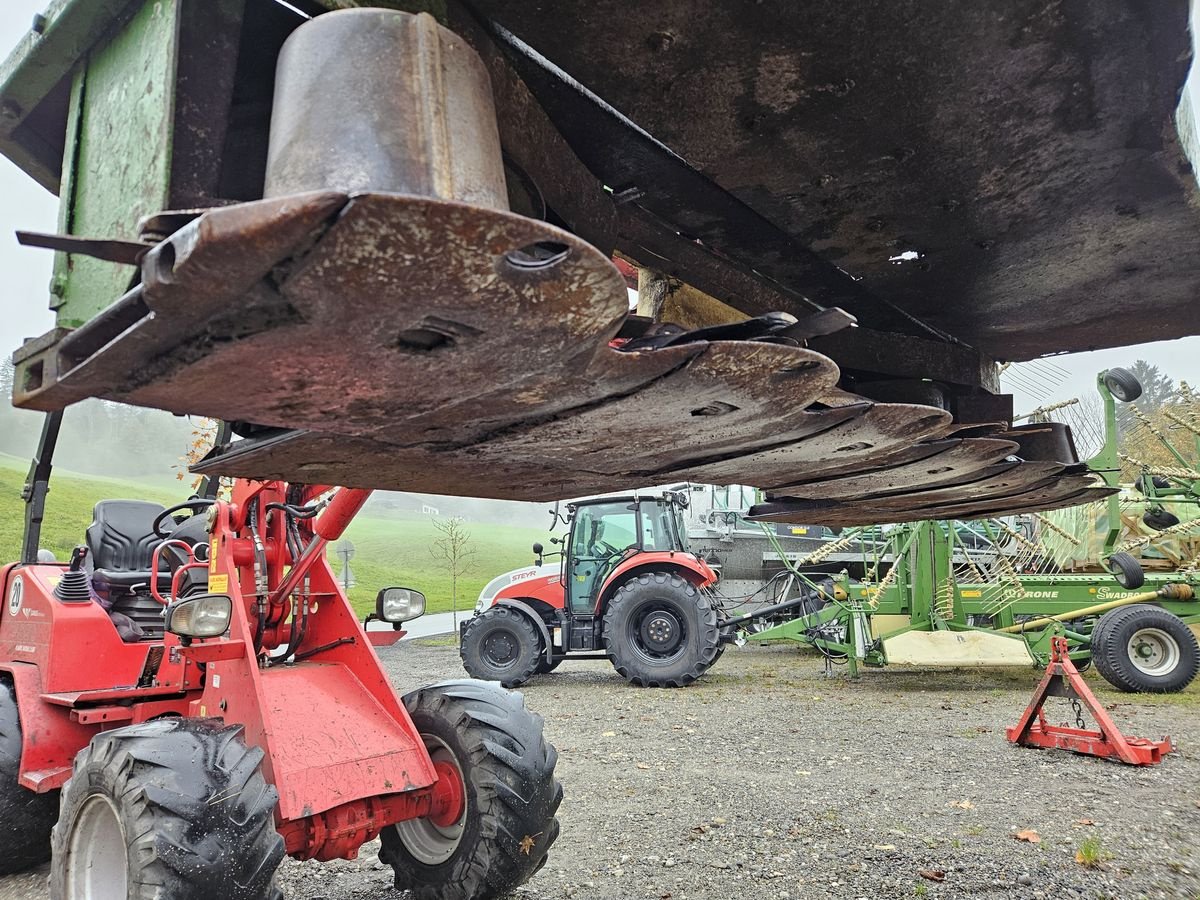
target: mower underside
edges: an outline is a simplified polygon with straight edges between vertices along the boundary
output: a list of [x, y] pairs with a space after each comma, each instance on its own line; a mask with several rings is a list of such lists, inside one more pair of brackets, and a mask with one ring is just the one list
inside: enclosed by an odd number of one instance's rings
[[984, 513], [1075, 503], [1105, 494], [1077, 465], [1068, 441], [1047, 441], [1039, 429], [1011, 430], [999, 423], [962, 429], [942, 408], [875, 401], [835, 389], [840, 370], [829, 358], [798, 346], [758, 341], [697, 341], [625, 353], [608, 346], [626, 318], [626, 285], [613, 264], [589, 244], [544, 222], [466, 204], [395, 194], [315, 192], [216, 209], [195, 218], [144, 255], [141, 284], [93, 321], [54, 343], [28, 345], [19, 356], [27, 376], [16, 397], [23, 406], [51, 410], [88, 396], [259, 425], [252, 438], [216, 449], [196, 470], [233, 476], [527, 500], [612, 491], [634, 482], [746, 483], [795, 499], [771, 513], [804, 511], [832, 524]]

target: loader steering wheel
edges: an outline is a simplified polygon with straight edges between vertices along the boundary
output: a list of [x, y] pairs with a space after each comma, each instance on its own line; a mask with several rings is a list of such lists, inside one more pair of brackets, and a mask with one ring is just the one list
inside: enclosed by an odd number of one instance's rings
[[155, 518], [152, 524], [152, 531], [156, 537], [164, 539], [169, 537], [169, 533], [161, 529], [166, 519], [181, 511], [188, 510], [194, 515], [214, 505], [216, 501], [211, 499], [194, 498], [167, 508]]

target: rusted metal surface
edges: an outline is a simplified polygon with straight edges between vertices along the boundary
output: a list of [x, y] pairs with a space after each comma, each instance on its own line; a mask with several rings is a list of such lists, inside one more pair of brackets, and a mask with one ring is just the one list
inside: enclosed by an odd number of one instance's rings
[[1019, 464], [1010, 458], [1017, 449], [1016, 443], [1000, 440], [970, 439], [945, 441], [941, 451], [917, 461], [869, 470], [860, 474], [822, 479], [810, 484], [789, 485], [784, 489], [788, 495], [799, 498], [832, 499], [862, 498], [930, 488], [949, 483], [957, 484], [972, 478], [983, 477], [983, 473], [997, 474]]
[[[143, 260], [143, 283], [91, 322], [54, 342], [34, 341], [13, 354], [17, 371], [13, 400], [17, 406], [50, 411], [88, 397], [100, 397], [166, 409], [195, 402], [160, 395], [163, 378], [188, 366], [189, 356], [202, 356], [206, 348], [258, 327], [263, 329], [295, 317], [263, 284], [274, 268], [308, 242], [316, 231], [346, 203], [344, 195], [316, 193], [279, 201], [266, 201], [213, 211], [190, 223], [170, 240], [157, 245]], [[227, 391], [227, 387], [195, 382], [192, 387], [212, 392]], [[147, 391], [144, 403], [139, 390]]]
[[[744, 483], [735, 476], [739, 473], [754, 472], [753, 485], [767, 488], [794, 482], [799, 477], [815, 478], [860, 471], [890, 453], [908, 449], [913, 445], [939, 437], [952, 420], [948, 412], [929, 407], [906, 404], [869, 404], [859, 407], [862, 413], [794, 443], [781, 445], [733, 460], [696, 466], [682, 471], [677, 476], [698, 482], [719, 484]], [[821, 417], [825, 414], [816, 410], [805, 415]]]
[[[1191, 59], [1187, 1], [1114, 0], [1068, 5], [1022, 0], [999, 5], [935, 0], [869, 6], [835, 0], [801, 3], [666, 2], [633, 6], [613, 0], [565, 0], [554, 5], [473, 0], [468, 5], [537, 51], [516, 65], [588, 168], [664, 227], [703, 241], [709, 264], [756, 272], [784, 288], [845, 308], [877, 331], [903, 331], [882, 319], [886, 301], [996, 358], [1015, 359], [1194, 334], [1200, 327], [1192, 261], [1200, 251], [1195, 176], [1176, 134], [1175, 112]], [[802, 254], [779, 252], [791, 240], [838, 268], [820, 271]], [[689, 270], [701, 260], [672, 272], [725, 300]], [[891, 260], [908, 249], [921, 255], [908, 263]], [[548, 69], [545, 60], [569, 74], [569, 80]]]
[[[214, 210], [190, 224], [146, 256], [139, 295], [93, 324], [114, 332], [81, 330], [41, 356], [43, 387], [18, 392], [17, 404], [48, 410], [88, 395], [260, 424], [367, 434], [520, 382], [530, 392], [529, 372], [540, 376], [540, 396], [552, 396], [556, 379], [572, 374], [615, 333], [628, 309], [623, 280], [613, 265], [590, 245], [546, 223], [461, 204], [392, 195], [345, 196], [321, 193]], [[538, 244], [560, 248], [544, 262], [521, 250]], [[657, 377], [632, 363], [635, 383]], [[228, 391], [230, 376], [254, 389]], [[94, 334], [123, 338], [111, 347]]]
[[936, 518], [965, 519], [996, 517], [1077, 505], [1102, 499], [1113, 493], [1113, 489], [1097, 486], [1095, 481], [1085, 476], [1072, 476], [1055, 480], [1043, 486], [1032, 486], [1026, 491], [1006, 497], [943, 505], [885, 506], [874, 505], [869, 502], [836, 504], [772, 497], [765, 503], [752, 507], [749, 518], [755, 521], [767, 522], [824, 524], [833, 528], [886, 522], [893, 523], [917, 521]]
[[151, 248], [151, 244], [118, 239], [97, 239], [71, 235], [50, 234], [22, 231], [16, 231], [17, 242], [23, 246], [55, 250], [128, 265], [137, 265]]
[[874, 402], [836, 387], [840, 373], [832, 360], [807, 348], [757, 340], [703, 340], [762, 331], [761, 323], [697, 332], [661, 349], [621, 352], [607, 346], [626, 318], [625, 282], [617, 268], [593, 247], [543, 222], [465, 204], [401, 195], [314, 193], [210, 210], [149, 251], [142, 263], [142, 283], [104, 316], [58, 341], [35, 344], [18, 360], [24, 405], [48, 409], [87, 396], [296, 430], [238, 442], [197, 467], [207, 473], [539, 501], [674, 480], [751, 484], [821, 499], [788, 501], [832, 518], [879, 516], [886, 520], [1008, 503], [1052, 505], [1088, 486], [1058, 463], [1004, 462], [1023, 440], [1031, 450], [1049, 434], [1052, 459], [1063, 439], [1047, 427], [1008, 431], [1003, 438], [955, 437], [951, 413], [928, 405]]
[[497, 210], [508, 210], [500, 144], [488, 75], [480, 59], [462, 40], [426, 14], [417, 15], [380, 9], [336, 11], [303, 24], [285, 42], [278, 63], [267, 168], [265, 196], [276, 197], [317, 189], [356, 192], [392, 192], [453, 200]]

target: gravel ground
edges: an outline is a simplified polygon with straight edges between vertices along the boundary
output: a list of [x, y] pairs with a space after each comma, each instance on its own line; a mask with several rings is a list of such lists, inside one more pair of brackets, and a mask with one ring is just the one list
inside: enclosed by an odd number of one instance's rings
[[[1129, 697], [1091, 681], [1126, 732], [1153, 738], [1169, 732], [1182, 747], [1160, 767], [1140, 770], [1063, 753], [1012, 748], [1004, 739], [1004, 727], [1016, 721], [1038, 679], [1033, 671], [947, 672], [868, 671], [858, 682], [822, 677], [819, 659], [787, 647], [748, 647], [729, 651], [701, 682], [681, 691], [630, 688], [603, 662], [570, 663], [525, 685], [526, 702], [545, 717], [547, 733], [560, 750], [558, 773], [567, 794], [560, 812], [562, 833], [546, 866], [516, 897], [586, 900], [725, 900], [729, 898], [882, 898], [1006, 896], [1025, 898], [1200, 898], [1200, 684], [1174, 697]], [[283, 863], [278, 880], [289, 900], [367, 900], [397, 897], [372, 843], [356, 862]], [[455, 647], [415, 640], [383, 651], [384, 663], [399, 688], [462, 674]], [[0, 880], [0, 898], [45, 898], [44, 873]], [[1087, 842], [1097, 851], [1095, 869], [1077, 863], [1076, 852]], [[1015, 838], [1026, 829], [1037, 830], [1037, 844]], [[1057, 700], [1051, 718], [1066, 718], [1065, 701]]]

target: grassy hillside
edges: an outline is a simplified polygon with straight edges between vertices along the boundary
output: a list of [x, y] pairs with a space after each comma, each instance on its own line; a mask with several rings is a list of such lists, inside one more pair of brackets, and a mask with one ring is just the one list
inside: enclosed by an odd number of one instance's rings
[[[352, 524], [346, 536], [355, 544], [356, 552], [351, 567], [357, 584], [348, 593], [357, 610], [363, 614], [373, 609], [375, 596], [380, 586], [401, 585], [421, 590], [427, 595], [430, 613], [451, 610], [450, 578], [432, 557], [431, 545], [438, 536], [429, 519], [398, 519], [362, 516]], [[111, 498], [140, 498], [169, 505], [185, 498], [188, 490], [182, 485], [176, 492], [160, 483], [143, 483], [77, 475], [56, 469], [51, 481], [41, 545], [53, 551], [59, 559], [67, 559], [72, 548], [83, 541], [96, 501]], [[531, 543], [546, 538], [542, 530], [470, 522], [467, 526], [475, 552], [473, 569], [459, 580], [458, 609], [471, 609], [482, 587], [497, 574], [532, 563]], [[24, 519], [24, 504], [19, 497], [29, 463], [0, 454], [0, 561], [11, 561], [19, 555]], [[340, 566], [331, 549], [330, 556], [336, 573]]]
[[[350, 566], [357, 583], [348, 592], [357, 609], [372, 610], [376, 592], [382, 586], [401, 585], [423, 591], [427, 595], [429, 612], [451, 610], [451, 580], [431, 554], [432, 542], [439, 536], [428, 519], [385, 519], [362, 516], [352, 523], [346, 534], [357, 550]], [[483, 586], [498, 574], [533, 563], [532, 542], [547, 542], [544, 530], [470, 522], [465, 526], [471, 537], [471, 546], [475, 549], [474, 564], [470, 572], [458, 580], [458, 609], [472, 608]], [[335, 573], [340, 571], [340, 564], [331, 552]]]

